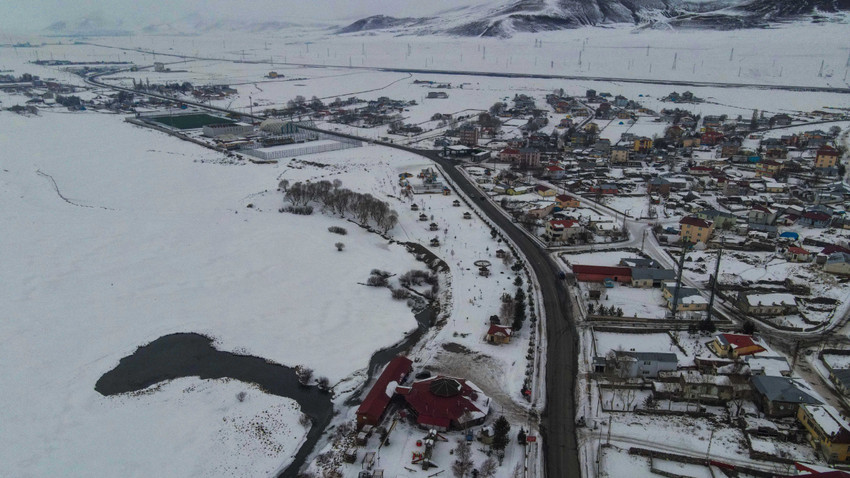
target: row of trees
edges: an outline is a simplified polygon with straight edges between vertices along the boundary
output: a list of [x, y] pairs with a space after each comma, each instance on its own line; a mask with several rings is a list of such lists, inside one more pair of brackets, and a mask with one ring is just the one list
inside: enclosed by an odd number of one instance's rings
[[358, 193], [342, 187], [342, 182], [338, 180], [330, 181], [325, 180], [305, 183], [297, 182], [291, 185], [287, 180], [282, 180], [279, 186], [280, 190], [284, 191], [286, 201], [297, 207], [304, 207], [311, 203], [315, 202], [321, 205], [323, 211], [328, 210], [343, 217], [349, 213], [362, 225], [367, 226], [372, 223], [386, 233], [398, 223], [398, 213], [390, 208], [388, 203], [380, 200], [367, 193]]

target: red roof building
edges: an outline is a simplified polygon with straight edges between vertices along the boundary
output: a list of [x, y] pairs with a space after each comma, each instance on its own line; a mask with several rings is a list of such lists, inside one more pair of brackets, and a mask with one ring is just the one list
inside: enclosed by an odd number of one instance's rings
[[396, 387], [396, 393], [404, 397], [415, 419], [417, 424], [425, 428], [433, 428], [443, 431], [451, 429], [464, 429], [482, 422], [489, 411], [489, 398], [476, 386], [467, 380], [442, 376], [437, 376], [432, 378], [414, 382], [410, 387]]
[[577, 280], [585, 282], [602, 282], [607, 279], [623, 283], [631, 283], [631, 268], [627, 267], [594, 266], [588, 265], [573, 265], [572, 268]]
[[362, 428], [365, 425], [377, 426], [379, 423], [394, 393], [390, 386], [392, 384], [397, 384], [403, 382], [412, 370], [412, 361], [406, 357], [398, 356], [391, 360], [378, 379], [361, 404], [356, 414], [358, 428]]
[[711, 223], [699, 218], [691, 216], [686, 216], [679, 221], [680, 225], [688, 225], [701, 228], [709, 228], [711, 225]]

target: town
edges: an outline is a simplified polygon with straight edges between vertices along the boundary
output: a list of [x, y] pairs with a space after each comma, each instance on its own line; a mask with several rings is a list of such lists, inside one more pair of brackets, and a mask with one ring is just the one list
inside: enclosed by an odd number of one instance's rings
[[[162, 318], [120, 344], [98, 367], [98, 382], [168, 334], [201, 333], [218, 352], [287, 367], [293, 390], [230, 372], [210, 376], [228, 386], [226, 439], [207, 429], [235, 459], [210, 472], [223, 475], [252, 463], [249, 473], [280, 476], [381, 478], [393, 476], [552, 477], [552, 453], [562, 453], [584, 476], [751, 477], [845, 475], [850, 463], [850, 239], [848, 164], [850, 113], [847, 92], [825, 92], [836, 102], [797, 109], [772, 104], [763, 89], [729, 86], [729, 97], [752, 92], [763, 104], [732, 105], [720, 87], [631, 84], [538, 77], [522, 87], [515, 79], [456, 73], [367, 71], [368, 81], [344, 88], [322, 82], [333, 68], [244, 60], [244, 49], [225, 60], [122, 45], [119, 60], [28, 60], [0, 73], [0, 120], [12, 125], [91, 122], [115, 134], [147, 138], [150, 158], [173, 151], [185, 177], [213, 181], [172, 202], [146, 190], [156, 221], [227, 223], [236, 236], [216, 230], [219, 252], [191, 245], [191, 266], [210, 276], [223, 295], [236, 287], [254, 333], [207, 309], [216, 321], [172, 323]], [[89, 197], [54, 161], [12, 162], [11, 172], [48, 184], [46, 195], [85, 213], [137, 214], [135, 201]], [[112, 410], [162, 394], [181, 403], [205, 375], [168, 371], [148, 380], [135, 380], [129, 393], [99, 393]], [[113, 47], [82, 43], [39, 46], [41, 50], [74, 51], [113, 52]], [[169, 172], [145, 172], [149, 158], [133, 164], [152, 179], [184, 194]], [[251, 267], [231, 283], [210, 264]], [[91, 171], [110, 170], [104, 152], [92, 154]], [[270, 272], [266, 262], [282, 258], [291, 270]], [[269, 307], [250, 308], [264, 293], [277, 296]], [[164, 252], [175, 239], [146, 237]], [[273, 409], [269, 398], [291, 400], [291, 409]], [[226, 446], [254, 450], [258, 463]], [[26, 147], [21, 139], [9, 150], [22, 159]], [[247, 395], [259, 409], [241, 415]], [[80, 140], [93, 145], [99, 133], [89, 132]], [[215, 210], [198, 206], [212, 194]], [[178, 266], [159, 265], [179, 278]], [[306, 403], [328, 402], [320, 412]], [[235, 382], [251, 384], [234, 395]]]

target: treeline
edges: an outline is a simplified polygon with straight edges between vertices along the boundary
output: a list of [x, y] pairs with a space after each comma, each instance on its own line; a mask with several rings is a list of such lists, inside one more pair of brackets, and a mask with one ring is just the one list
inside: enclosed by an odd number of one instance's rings
[[359, 223], [365, 226], [373, 224], [385, 233], [394, 227], [398, 222], [398, 213], [390, 207], [388, 203], [380, 200], [367, 193], [358, 193], [342, 187], [342, 182], [338, 180], [330, 181], [325, 180], [305, 183], [299, 182], [289, 185], [288, 181], [284, 180], [280, 184], [280, 188], [284, 193], [284, 199], [293, 205], [293, 209], [302, 210], [309, 207], [310, 203], [317, 203], [321, 205], [323, 210], [329, 210], [333, 213], [343, 216], [350, 213]]

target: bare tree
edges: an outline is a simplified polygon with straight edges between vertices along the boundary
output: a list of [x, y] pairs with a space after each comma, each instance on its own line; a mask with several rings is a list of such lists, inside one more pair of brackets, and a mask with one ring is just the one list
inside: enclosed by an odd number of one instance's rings
[[338, 243], [335, 243], [335, 248], [336, 246], [337, 250], [341, 252], [345, 247], [344, 243], [340, 242], [336, 242]]
[[286, 192], [289, 187], [290, 183], [288, 179], [282, 179], [279, 183], [279, 190]]
[[496, 459], [491, 456], [486, 459], [479, 468], [478, 478], [491, 478], [496, 475], [497, 467], [497, 463]]
[[464, 440], [459, 440], [454, 452], [457, 459], [452, 465], [452, 470], [456, 478], [463, 478], [472, 469], [473, 465], [471, 457], [471, 448], [468, 442]]
[[384, 233], [386, 233], [395, 226], [398, 222], [398, 213], [392, 209], [384, 218], [384, 219], [380, 225], [382, 228]]

